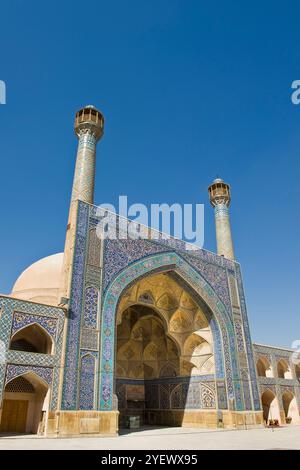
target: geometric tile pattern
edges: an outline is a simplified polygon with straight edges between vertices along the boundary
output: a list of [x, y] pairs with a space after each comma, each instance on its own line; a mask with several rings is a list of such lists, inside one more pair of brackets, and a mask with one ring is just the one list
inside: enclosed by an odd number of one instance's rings
[[27, 366], [12, 364], [8, 364], [6, 369], [6, 373], [5, 384], [6, 384], [16, 377], [27, 373], [32, 372], [34, 373], [50, 386], [52, 383], [52, 378], [53, 370], [52, 368], [32, 366]]
[[18, 312], [14, 312], [13, 318], [12, 331], [12, 335], [17, 331], [22, 328], [26, 326], [31, 324], [36, 323], [43, 327], [53, 338], [55, 338], [57, 327], [57, 320], [58, 319], [39, 315], [30, 315], [25, 313]]
[[[0, 296], [0, 341], [2, 341], [6, 352], [6, 364], [0, 364], [0, 401], [1, 403], [4, 386], [5, 377], [12, 377], [13, 374], [19, 375], [29, 370], [33, 371], [49, 384], [51, 389], [50, 402], [50, 409], [56, 409], [58, 398], [58, 386], [62, 345], [63, 331], [65, 316], [63, 309], [56, 307], [21, 300], [9, 297]], [[36, 322], [52, 336], [54, 344], [54, 354], [50, 355], [13, 350], [9, 350], [11, 335], [19, 329]]]
[[86, 253], [88, 221], [89, 206], [79, 201], [77, 212], [77, 227], [75, 239], [73, 269], [72, 273], [71, 288], [69, 307], [69, 314], [67, 330], [67, 342], [65, 354], [65, 366], [63, 386], [62, 405], [62, 409], [67, 410], [77, 410], [78, 384], [78, 374], [76, 373], [79, 367], [80, 333], [82, 314], [85, 275]]
[[21, 364], [25, 365], [32, 364], [39, 366], [46, 367], [54, 367], [56, 364], [56, 360], [55, 356], [50, 355], [46, 354], [34, 353], [24, 351], [10, 350], [7, 353], [7, 363]]
[[99, 331], [92, 329], [83, 328], [81, 331], [81, 337], [80, 344], [81, 350], [87, 349], [88, 350], [93, 350], [98, 351], [99, 347]]
[[[175, 250], [166, 245], [154, 241], [144, 240], [111, 240], [107, 239], [105, 242], [104, 257], [104, 274], [103, 289], [105, 290], [112, 279], [117, 273], [132, 263], [137, 260], [155, 253], [160, 253], [174, 251], [178, 253], [198, 270], [207, 280], [222, 299], [228, 310], [230, 310], [230, 300], [226, 269], [218, 264], [207, 262], [207, 257], [204, 250], [199, 250], [187, 253], [187, 250]], [[226, 260], [230, 264], [231, 268], [234, 263]], [[217, 257], [213, 258], [214, 263]]]
[[92, 354], [88, 353], [81, 358], [80, 377], [79, 400], [79, 410], [92, 410], [94, 407], [94, 390], [95, 368], [95, 358]]
[[94, 287], [91, 286], [86, 288], [85, 292], [85, 296], [84, 319], [84, 327], [89, 328], [93, 328], [93, 329], [97, 327], [97, 316], [98, 294], [98, 290]]
[[238, 263], [235, 263], [235, 273], [237, 284], [239, 298], [240, 304], [240, 308], [246, 351], [245, 349], [248, 364], [249, 376], [249, 380], [251, 388], [254, 410], [261, 410], [261, 402], [258, 387], [257, 380], [256, 367], [254, 357], [252, 341], [250, 333], [250, 329], [249, 325], [244, 291], [242, 278], [240, 266]]

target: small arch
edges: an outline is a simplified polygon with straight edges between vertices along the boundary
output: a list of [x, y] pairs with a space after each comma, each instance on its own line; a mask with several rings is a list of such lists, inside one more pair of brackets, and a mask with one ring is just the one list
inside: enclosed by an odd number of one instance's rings
[[280, 411], [278, 402], [277, 398], [272, 390], [268, 389], [262, 393], [261, 397], [263, 412], [263, 418], [265, 422], [266, 425], [270, 424], [270, 420], [271, 421], [277, 420], [279, 424], [280, 422]]
[[34, 372], [30, 371], [15, 377], [7, 383], [4, 390], [0, 428], [0, 432], [25, 433], [44, 434], [46, 417], [49, 406], [50, 393], [49, 386], [38, 376]]
[[15, 332], [11, 339], [9, 348], [13, 350], [30, 352], [34, 353], [51, 354], [53, 353], [54, 345], [53, 339], [50, 335], [42, 326], [37, 323], [33, 323], [22, 328]]
[[212, 369], [214, 362], [214, 360], [207, 364], [208, 360], [213, 357], [212, 345], [201, 336], [196, 333], [192, 333], [185, 341], [183, 349], [184, 353], [183, 357], [185, 361], [190, 363], [194, 366], [191, 370], [192, 375], [199, 374], [203, 374], [207, 373], [207, 368], [205, 364], [209, 365], [210, 373], [215, 372]]
[[21, 375], [16, 377], [7, 383], [6, 387], [6, 391], [8, 392], [27, 393], [32, 393], [36, 392], [32, 384], [25, 377]]
[[266, 357], [260, 357], [257, 361], [256, 365], [258, 377], [274, 377], [273, 371], [271, 365], [269, 361]]
[[286, 423], [299, 424], [300, 420], [299, 412], [295, 396], [290, 390], [287, 390], [283, 392], [282, 396], [282, 400], [283, 408], [285, 416]]
[[284, 359], [280, 359], [277, 364], [277, 370], [278, 378], [292, 379], [292, 376], [290, 368], [288, 364]]

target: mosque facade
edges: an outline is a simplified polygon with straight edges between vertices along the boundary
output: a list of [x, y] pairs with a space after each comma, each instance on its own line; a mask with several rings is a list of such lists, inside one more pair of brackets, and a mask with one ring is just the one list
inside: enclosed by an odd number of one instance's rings
[[[88, 105], [75, 115], [75, 132], [79, 140], [64, 252], [52, 255], [37, 261], [20, 275], [9, 295], [0, 295], [0, 433], [33, 433], [50, 436], [114, 435], [134, 417], [143, 425], [224, 428], [248, 428], [274, 424], [285, 425], [300, 424], [300, 366], [292, 350], [252, 343], [240, 265], [235, 259], [230, 226], [229, 209], [231, 197], [229, 184], [218, 178], [209, 186], [209, 197], [215, 213], [217, 254], [202, 249], [188, 250], [185, 242], [172, 237], [168, 239], [146, 227], [148, 237], [133, 239], [124, 236], [130, 221], [101, 212], [93, 203], [95, 171], [96, 145], [103, 134], [104, 118], [96, 108]], [[113, 239], [102, 237], [99, 228], [104, 215], [119, 236]]]

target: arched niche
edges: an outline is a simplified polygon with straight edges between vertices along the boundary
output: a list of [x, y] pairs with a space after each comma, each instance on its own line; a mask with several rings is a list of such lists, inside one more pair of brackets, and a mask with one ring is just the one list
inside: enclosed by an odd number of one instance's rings
[[3, 397], [0, 432], [15, 433], [43, 434], [46, 419], [46, 415], [49, 407], [49, 396], [50, 394], [49, 387], [42, 379], [32, 372], [28, 372], [14, 378], [6, 384]]
[[279, 378], [292, 379], [292, 376], [291, 371], [289, 365], [287, 361], [283, 359], [280, 359], [277, 363], [277, 374]]
[[49, 354], [53, 354], [54, 344], [53, 339], [45, 329], [37, 323], [32, 323], [15, 332], [11, 339], [9, 348], [13, 350], [23, 351], [35, 353]]
[[278, 420], [279, 424], [280, 422], [280, 411], [279, 407], [278, 400], [273, 391], [269, 389], [267, 389], [262, 393], [261, 398], [263, 410], [263, 417], [266, 425], [270, 424], [270, 421]]
[[257, 371], [257, 375], [261, 377], [274, 377], [273, 371], [269, 360], [265, 357], [260, 357], [257, 361], [256, 365]]
[[295, 395], [291, 391], [287, 390], [283, 392], [282, 397], [282, 401], [285, 418], [287, 423], [295, 424], [299, 424], [300, 422], [299, 411]]

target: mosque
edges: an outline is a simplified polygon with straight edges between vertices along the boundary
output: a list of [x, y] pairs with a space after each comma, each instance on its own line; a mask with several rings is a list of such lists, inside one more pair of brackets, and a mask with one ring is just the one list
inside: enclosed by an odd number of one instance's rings
[[[209, 197], [215, 213], [217, 255], [203, 249], [187, 250], [185, 242], [175, 238], [151, 237], [152, 229], [148, 228], [149, 238], [129, 239], [119, 236], [115, 239], [103, 239], [97, 231], [101, 214], [93, 203], [95, 171], [96, 145], [103, 135], [104, 117], [94, 106], [87, 106], [75, 114], [75, 132], [78, 138], [78, 147], [64, 252], [51, 255], [32, 264], [17, 279], [10, 294], [0, 296], [0, 433], [35, 433], [42, 436], [97, 436], [114, 435], [134, 417], [140, 420], [141, 425], [225, 428], [249, 428], [273, 424], [290, 425], [300, 424], [300, 366], [292, 361], [292, 350], [252, 343], [250, 334], [240, 264], [235, 260], [230, 226], [229, 209], [231, 198], [229, 185], [218, 178], [209, 187]], [[117, 219], [116, 227], [120, 235], [125, 225]]]

